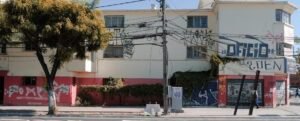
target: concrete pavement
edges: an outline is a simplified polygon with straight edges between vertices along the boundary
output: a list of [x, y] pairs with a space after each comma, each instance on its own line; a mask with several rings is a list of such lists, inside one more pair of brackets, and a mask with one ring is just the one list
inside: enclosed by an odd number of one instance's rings
[[[299, 117], [300, 120], [300, 98], [296, 98], [292, 97], [290, 101], [291, 106], [282, 106], [275, 108], [264, 108], [254, 109], [252, 116], [248, 116], [249, 107], [241, 107], [238, 111], [236, 116], [233, 115], [234, 107], [221, 108], [215, 107], [194, 107], [183, 108], [184, 112], [182, 113], [171, 113], [165, 116], [161, 116], [161, 111], [159, 114], [160, 117], [176, 117], [181, 118], [190, 117]], [[83, 117], [81, 116], [88, 117], [128, 117], [145, 117], [150, 115], [145, 115], [144, 110], [145, 107], [87, 107], [68, 107], [58, 106], [58, 116], [74, 116]], [[0, 116], [44, 116], [47, 114], [48, 108], [47, 106], [0, 106]]]
[[[245, 109], [238, 109], [237, 116], [233, 116], [234, 108], [227, 108], [207, 107], [183, 108], [184, 113], [172, 113], [168, 115], [161, 117], [176, 117], [180, 118], [189, 117], [300, 117], [300, 106], [283, 106], [275, 108], [264, 108], [254, 109], [253, 116], [248, 116], [249, 109], [243, 108]], [[144, 107], [58, 107], [58, 116], [78, 116], [101, 117], [105, 116], [120, 117], [145, 117], [144, 112]], [[47, 114], [47, 106], [0, 106], [0, 116], [42, 116]]]

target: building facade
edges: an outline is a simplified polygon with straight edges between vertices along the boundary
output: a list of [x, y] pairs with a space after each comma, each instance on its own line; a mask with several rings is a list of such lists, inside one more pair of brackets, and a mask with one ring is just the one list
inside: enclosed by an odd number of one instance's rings
[[[268, 0], [250, 0], [246, 1], [230, 0], [201, 0], [197, 9], [166, 9], [167, 21], [167, 28], [168, 34], [167, 38], [168, 56], [168, 77], [170, 78], [175, 72], [200, 71], [206, 71], [211, 68], [209, 63], [210, 55], [214, 54], [218, 54], [224, 57], [232, 57], [244, 59], [239, 63], [228, 63], [220, 68], [219, 74], [217, 99], [219, 106], [225, 106], [234, 103], [237, 88], [242, 75], [247, 75], [247, 84], [250, 91], [256, 69], [261, 71], [259, 90], [259, 94], [262, 105], [274, 107], [279, 102], [284, 104], [288, 104], [288, 95], [287, 91], [289, 83], [288, 70], [288, 57], [292, 52], [294, 28], [291, 24], [291, 14], [295, 11], [296, 7], [291, 3]], [[103, 16], [106, 26], [114, 35], [113, 39], [105, 50], [101, 50], [93, 53], [87, 54], [88, 58], [84, 60], [74, 60], [64, 66], [57, 74], [55, 81], [57, 86], [56, 91], [59, 105], [75, 105], [75, 100], [78, 86], [83, 85], [102, 85], [104, 80], [111, 77], [116, 78], [123, 78], [125, 85], [162, 83], [163, 73], [162, 51], [161, 44], [162, 22], [161, 24], [160, 10], [154, 6], [150, 9], [140, 10], [103, 10]], [[4, 105], [47, 105], [47, 94], [44, 88], [45, 82], [45, 77], [41, 67], [34, 53], [28, 48], [9, 48], [5, 49], [1, 49], [0, 62], [0, 101]]]
[[[296, 8], [288, 2], [270, 1], [263, 1], [242, 2], [234, 1], [236, 2], [228, 1], [220, 1], [216, 3], [216, 8], [220, 9], [218, 13], [219, 18], [218, 31], [226, 36], [221, 35], [220, 41], [227, 43], [225, 44], [219, 44], [219, 52], [224, 56], [240, 57], [242, 61], [234, 63], [229, 63], [219, 68], [219, 106], [222, 106], [235, 103], [238, 96], [238, 92], [240, 84], [242, 78], [241, 75], [246, 75], [246, 81], [242, 95], [241, 103], [250, 103], [251, 95], [253, 88], [253, 83], [255, 78], [256, 70], [260, 71], [258, 90], [259, 100], [262, 105], [270, 107], [274, 107], [277, 105], [288, 104], [289, 73], [293, 72], [295, 64], [295, 61], [292, 57], [293, 52], [292, 48], [294, 43], [294, 28], [291, 24], [291, 15]], [[233, 15], [237, 17], [232, 17]]]

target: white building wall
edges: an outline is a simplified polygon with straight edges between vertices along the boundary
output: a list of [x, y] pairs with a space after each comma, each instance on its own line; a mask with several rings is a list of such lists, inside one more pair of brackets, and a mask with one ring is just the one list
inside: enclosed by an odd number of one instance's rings
[[227, 34], [225, 33], [234, 34], [244, 34], [261, 35], [265, 35], [268, 31], [272, 32], [273, 28], [273, 24], [275, 23], [275, 10], [276, 9], [271, 6], [261, 5], [257, 4], [253, 5], [245, 4], [231, 4], [226, 5], [220, 5], [219, 8], [219, 32], [222, 33]]
[[[242, 42], [252, 43], [256, 43], [259, 41], [242, 38], [235, 35], [244, 34], [263, 36], [272, 35], [277, 36], [293, 36], [294, 32], [293, 26], [280, 23], [275, 21], [275, 9], [280, 8], [284, 9], [288, 11], [292, 11], [287, 4], [270, 4], [266, 2], [262, 4], [252, 3], [242, 3], [231, 4], [227, 3], [221, 4], [217, 4], [212, 10], [203, 9], [181, 10], [167, 10], [167, 24], [169, 32], [177, 31], [183, 33], [189, 31], [195, 32], [195, 29], [187, 28], [187, 16], [191, 16], [208, 15], [208, 29], [196, 29], [199, 30], [211, 30], [214, 35], [224, 34], [225, 36], [234, 35], [233, 39], [237, 39]], [[134, 53], [131, 58], [111, 59], [103, 58], [103, 49], [97, 52], [97, 59], [93, 62], [89, 59], [81, 61], [76, 60], [64, 65], [63, 69], [60, 69], [57, 75], [60, 76], [73, 76], [78, 72], [87, 72], [94, 77], [104, 77], [133, 78], [162, 78], [162, 48], [157, 46], [147, 45], [139, 45], [134, 47]], [[168, 36], [169, 66], [169, 78], [175, 71], [202, 71], [210, 69], [209, 59], [208, 57], [201, 59], [187, 59], [186, 55], [187, 51], [186, 46], [192, 44], [185, 40], [184, 41], [185, 36], [175, 38], [171, 36]], [[24, 50], [19, 48], [15, 49], [10, 48], [4, 58], [0, 60], [0, 70], [9, 70], [9, 75], [16, 76], [40, 76], [44, 75], [40, 65], [35, 56], [34, 52], [24, 52]], [[104, 15], [125, 15], [125, 31], [130, 31], [131, 35], [155, 33], [158, 26], [161, 26], [159, 10], [131, 10], [125, 11], [112, 10], [108, 11], [103, 11]], [[209, 47], [207, 56], [218, 51], [224, 55], [223, 51], [228, 48], [226, 45], [217, 42], [213, 47]], [[135, 44], [140, 43], [152, 43], [161, 44], [161, 38], [157, 36], [157, 40], [150, 38], [133, 41]], [[146, 21], [157, 21], [148, 23], [149, 31], [142, 31], [145, 29], [132, 25], [133, 24]], [[263, 40], [270, 44], [269, 49], [275, 49], [275, 43], [267, 40]], [[281, 40], [291, 44], [294, 42], [289, 38]], [[218, 36], [213, 36], [213, 39], [218, 40]], [[232, 44], [233, 42], [222, 40], [223, 41]], [[157, 29], [157, 32], [161, 32], [161, 29]], [[269, 56], [270, 57], [276, 56], [274, 54]], [[120, 40], [117, 40], [118, 44], [120, 44]], [[175, 26], [170, 24], [175, 24]], [[287, 52], [291, 50], [286, 50]], [[92, 67], [87, 67], [91, 65]]]
[[[102, 77], [109, 77], [109, 76], [121, 78], [162, 78], [162, 72], [163, 68], [162, 59], [162, 48], [158, 46], [148, 45], [136, 45], [134, 48], [134, 55], [130, 58], [123, 58], [119, 59], [113, 58], [114, 59], [103, 58], [103, 51], [98, 52], [99, 57], [98, 64], [98, 75]], [[181, 40], [168, 36], [167, 39], [168, 43], [167, 44], [168, 48], [169, 60], [168, 74], [170, 78], [174, 72], [181, 71], [202, 71], [210, 69], [210, 65], [206, 57], [202, 59], [187, 59], [187, 45], [185, 40]], [[182, 32], [189, 31], [195, 31], [191, 29], [187, 29], [187, 21], [186, 23], [187, 16], [198, 15], [208, 15], [208, 28], [215, 31], [215, 17], [213, 12], [201, 12], [198, 10], [182, 10], [184, 11], [176, 10], [168, 10], [167, 13], [168, 25], [167, 29], [171, 32], [174, 31]], [[142, 10], [143, 11], [104, 11], [103, 13], [106, 15], [125, 15], [125, 31], [138, 31], [130, 34], [133, 34], [131, 35], [156, 33], [156, 29], [152, 29], [148, 31], [141, 31], [145, 29], [134, 27], [130, 27], [126, 28], [126, 25], [131, 24], [139, 23], [140, 22], [160, 20], [157, 15], [159, 11], [151, 10], [146, 11]], [[157, 41], [153, 38], [149, 38], [137, 40], [134, 40], [134, 43], [154, 43], [161, 44], [161, 37], [157, 37]], [[150, 29], [152, 27], [156, 28], [161, 25], [161, 21], [159, 21], [149, 25]], [[142, 19], [145, 18], [149, 18], [149, 16], [157, 16], [157, 17], [150, 19]], [[171, 26], [171, 23], [175, 24], [180, 27]], [[157, 28], [157, 32], [161, 32], [161, 28]]]

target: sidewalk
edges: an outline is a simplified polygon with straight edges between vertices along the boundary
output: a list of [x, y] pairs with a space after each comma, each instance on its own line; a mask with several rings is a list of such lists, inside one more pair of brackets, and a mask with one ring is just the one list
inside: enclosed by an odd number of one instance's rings
[[[117, 116], [141, 116], [145, 113], [144, 112], [142, 107], [134, 108], [136, 107], [69, 107], [59, 106], [57, 116]], [[0, 116], [40, 116], [47, 115], [48, 107], [46, 106], [0, 106]]]
[[[145, 116], [143, 107], [58, 107], [58, 116], [72, 116], [70, 117], [79, 116], [79, 117], [83, 116], [104, 117], [102, 116], [125, 117], [141, 117]], [[245, 109], [238, 109], [237, 116], [233, 116], [234, 108], [228, 108], [206, 107], [197, 107], [195, 108], [183, 108], [184, 113], [172, 113], [166, 116], [161, 116], [164, 117], [220, 117], [251, 117], [248, 115], [249, 109], [243, 108]], [[0, 106], [0, 116], [42, 116], [46, 115], [48, 110], [46, 106]], [[290, 117], [291, 116], [296, 117], [300, 117], [300, 106], [282, 106], [275, 108], [264, 108], [254, 109], [252, 118], [253, 117], [270, 116]]]

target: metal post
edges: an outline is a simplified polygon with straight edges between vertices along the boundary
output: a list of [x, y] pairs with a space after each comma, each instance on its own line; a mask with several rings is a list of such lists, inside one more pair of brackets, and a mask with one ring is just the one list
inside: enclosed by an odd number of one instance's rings
[[234, 116], [235, 115], [236, 115], [240, 101], [240, 98], [243, 87], [245, 79], [245, 77], [247, 76], [243, 75], [241, 83], [239, 92], [237, 102], [235, 106]]
[[253, 110], [255, 102], [256, 102], [256, 98], [259, 98], [257, 97], [256, 97], [256, 93], [258, 85], [259, 78], [260, 72], [258, 69], [256, 72], [256, 75], [254, 84], [254, 88], [253, 92], [254, 90], [252, 97], [252, 99], [250, 104], [249, 115], [252, 115], [253, 114]]
[[165, 9], [165, 0], [161, 0], [162, 17], [162, 28], [163, 32], [162, 35], [163, 43], [162, 41], [163, 53], [163, 81], [164, 79], [163, 88], [163, 97], [164, 107], [163, 114], [168, 114], [168, 87], [167, 89], [168, 85], [168, 80], [167, 76], [168, 72], [168, 62], [167, 45], [166, 34], [167, 34], [166, 30], [166, 26]]

